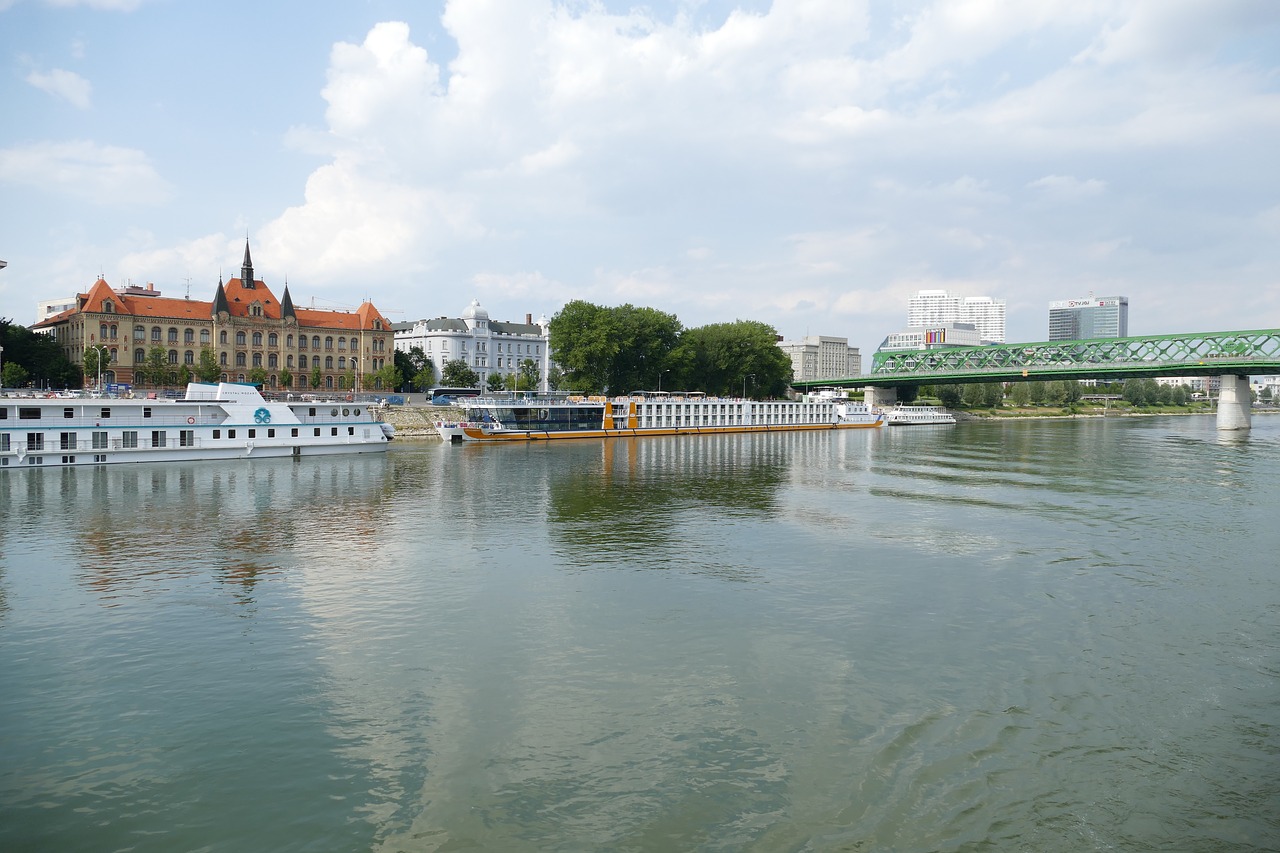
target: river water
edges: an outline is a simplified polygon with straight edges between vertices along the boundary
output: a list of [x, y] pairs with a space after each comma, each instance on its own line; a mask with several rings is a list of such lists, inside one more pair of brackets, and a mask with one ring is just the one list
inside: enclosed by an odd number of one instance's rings
[[1223, 438], [1208, 417], [967, 423], [954, 427], [481, 447], [401, 442], [384, 456], [0, 473], [0, 849], [76, 851], [608, 851], [1278, 850], [1280, 830], [1280, 417], [1256, 417], [1252, 434]]

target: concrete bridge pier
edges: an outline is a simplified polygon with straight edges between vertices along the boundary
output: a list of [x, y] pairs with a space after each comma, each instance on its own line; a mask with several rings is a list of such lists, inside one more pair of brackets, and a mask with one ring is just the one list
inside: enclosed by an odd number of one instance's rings
[[890, 387], [883, 388], [875, 387], [864, 387], [864, 400], [867, 405], [872, 408], [892, 408], [897, 401], [896, 392], [896, 388]]
[[1249, 430], [1251, 426], [1251, 399], [1247, 376], [1223, 375], [1220, 379], [1220, 386], [1217, 410], [1217, 430]]

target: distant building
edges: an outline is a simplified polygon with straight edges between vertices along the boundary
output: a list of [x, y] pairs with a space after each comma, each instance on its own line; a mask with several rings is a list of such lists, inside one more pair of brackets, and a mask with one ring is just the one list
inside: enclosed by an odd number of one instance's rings
[[488, 313], [477, 300], [473, 300], [459, 319], [442, 317], [395, 324], [395, 349], [405, 352], [419, 346], [434, 368], [438, 380], [447, 361], [462, 359], [479, 375], [481, 387], [485, 386], [490, 375], [496, 373], [504, 376], [518, 373], [520, 364], [527, 359], [533, 359], [539, 367], [539, 390], [547, 390], [547, 377], [551, 364], [549, 342], [549, 321], [544, 315], [535, 323], [528, 313], [524, 323], [491, 320]]
[[861, 356], [858, 348], [849, 346], [847, 338], [823, 336], [807, 336], [797, 341], [780, 341], [777, 345], [792, 361], [793, 381], [816, 381], [845, 378], [861, 375]]
[[1048, 331], [1048, 340], [1075, 340], [1128, 337], [1128, 298], [1123, 296], [1095, 297], [1091, 294], [1084, 298], [1049, 302]]
[[984, 339], [974, 325], [969, 323], [953, 323], [930, 327], [911, 327], [888, 335], [879, 347], [879, 351], [922, 350], [961, 346], [975, 346], [992, 343]]
[[913, 328], [950, 326], [956, 324], [968, 324], [975, 327], [984, 343], [1004, 343], [1006, 339], [1006, 305], [1004, 300], [987, 297], [969, 297], [957, 295], [945, 290], [922, 290], [909, 299], [907, 326]]
[[74, 297], [62, 297], [56, 299], [46, 300], [37, 302], [36, 319], [36, 323], [42, 322], [53, 316], [72, 309], [76, 306], [76, 301]]
[[359, 389], [362, 377], [382, 369], [391, 357], [392, 327], [370, 301], [351, 312], [294, 308], [287, 285], [278, 300], [262, 279], [255, 278], [247, 241], [240, 279], [219, 280], [212, 302], [164, 297], [156, 289], [131, 286], [116, 291], [101, 278], [69, 308], [34, 325], [33, 330], [53, 335], [73, 364], [82, 364], [85, 350], [103, 346], [110, 352], [109, 366], [102, 374], [103, 382], [135, 385], [135, 375], [146, 366], [152, 351], [159, 347], [180, 383], [199, 366], [201, 350], [211, 349], [221, 370], [221, 381], [247, 382], [257, 373], [267, 388]]

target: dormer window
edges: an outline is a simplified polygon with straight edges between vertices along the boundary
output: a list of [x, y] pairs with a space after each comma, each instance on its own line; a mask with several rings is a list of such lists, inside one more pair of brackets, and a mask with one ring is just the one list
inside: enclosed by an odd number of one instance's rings
[[104, 313], [114, 313], [114, 303], [110, 300], [104, 300], [102, 309]]

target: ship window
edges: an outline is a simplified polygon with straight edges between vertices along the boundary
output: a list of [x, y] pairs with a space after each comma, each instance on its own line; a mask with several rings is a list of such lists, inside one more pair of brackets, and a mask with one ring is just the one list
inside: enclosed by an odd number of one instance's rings
[[100, 417], [103, 419], [109, 419], [111, 416], [111, 409], [108, 407], [102, 407]]
[[221, 438], [221, 429], [214, 429], [212, 433], [212, 438], [216, 440]]
[[194, 446], [194, 430], [180, 430], [180, 446], [186, 447], [190, 447]]
[[308, 415], [314, 417], [316, 414], [316, 408], [312, 407], [308, 409]]
[[332, 436], [336, 436], [338, 435], [338, 431], [337, 427], [333, 427], [331, 430], [331, 434]]
[[138, 444], [138, 433], [135, 431], [124, 431], [122, 434], [122, 447], [127, 448], [137, 448]]
[[256, 437], [256, 429], [250, 428], [248, 431], [248, 438], [252, 439]]
[[354, 435], [354, 427], [348, 427], [348, 435]]
[[62, 432], [60, 435], [60, 449], [65, 450], [72, 450], [76, 449], [75, 433], [69, 432]]
[[269, 428], [268, 431], [268, 438], [274, 438], [275, 436], [275, 429], [273, 428]]
[[152, 431], [152, 447], [167, 447], [167, 432], [162, 430]]
[[19, 419], [41, 419], [41, 409], [37, 408], [28, 408], [20, 407], [18, 411], [19, 413]]
[[319, 437], [321, 433], [321, 432], [320, 428], [315, 428], [314, 431], [314, 435], [315, 437]]
[[8, 413], [9, 411], [7, 407], [0, 407], [0, 419], [8, 419]]
[[63, 416], [66, 420], [74, 417], [74, 409], [69, 407], [64, 408], [64, 412]]
[[143, 412], [143, 418], [152, 418], [152, 407], [144, 407]]
[[42, 433], [28, 433], [27, 438], [27, 450], [43, 450], [44, 446], [44, 437]]
[[103, 431], [96, 431], [92, 433], [92, 445], [93, 449], [104, 449], [108, 447], [107, 432]]
[[[10, 451], [10, 437], [7, 433], [0, 436], [0, 451], [6, 452]], [[7, 462], [6, 458], [5, 462]]]
[[227, 435], [228, 439], [236, 439], [236, 429], [228, 429]]

